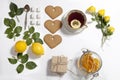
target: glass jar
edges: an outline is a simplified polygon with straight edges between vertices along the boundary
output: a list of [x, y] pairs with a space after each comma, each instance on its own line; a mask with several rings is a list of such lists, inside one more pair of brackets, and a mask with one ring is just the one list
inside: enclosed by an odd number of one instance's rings
[[82, 55], [79, 59], [78, 58], [77, 65], [79, 70], [83, 71], [84, 75], [89, 76], [93, 75], [92, 76], [92, 78], [90, 80], [94, 79], [93, 78], [98, 76], [99, 75], [98, 71], [101, 69], [102, 65], [102, 60], [100, 56], [95, 52], [91, 51], [87, 49], [82, 49], [83, 54]]

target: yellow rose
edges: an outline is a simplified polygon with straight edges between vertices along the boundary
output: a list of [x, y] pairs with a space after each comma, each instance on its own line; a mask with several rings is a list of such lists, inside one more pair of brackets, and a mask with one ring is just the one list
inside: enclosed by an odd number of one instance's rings
[[104, 16], [105, 15], [105, 11], [106, 10], [102, 9], [98, 11], [98, 15], [100, 16]]
[[104, 19], [105, 22], [109, 22], [110, 20], [110, 16], [105, 16]]
[[111, 26], [110, 25], [107, 29], [108, 32], [113, 33], [115, 30], [115, 28]]
[[87, 10], [88, 13], [93, 14], [96, 12], [96, 8], [94, 6], [90, 6]]

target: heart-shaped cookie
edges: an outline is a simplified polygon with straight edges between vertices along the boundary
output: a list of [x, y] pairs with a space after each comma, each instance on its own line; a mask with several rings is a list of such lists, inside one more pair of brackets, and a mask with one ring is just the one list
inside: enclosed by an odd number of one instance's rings
[[61, 36], [57, 35], [54, 35], [48, 34], [44, 36], [44, 40], [47, 45], [51, 48], [53, 48], [57, 46], [57, 45], [61, 43], [62, 39]]
[[45, 9], [45, 11], [48, 15], [50, 17], [53, 19], [54, 19], [60, 15], [60, 13], [61, 15], [63, 11], [61, 7], [57, 6], [55, 7], [51, 6], [47, 6]]
[[52, 34], [53, 32], [53, 34], [61, 28], [62, 24], [63, 23], [59, 20], [51, 21], [53, 20], [47, 20], [44, 25], [48, 31], [49, 30]]

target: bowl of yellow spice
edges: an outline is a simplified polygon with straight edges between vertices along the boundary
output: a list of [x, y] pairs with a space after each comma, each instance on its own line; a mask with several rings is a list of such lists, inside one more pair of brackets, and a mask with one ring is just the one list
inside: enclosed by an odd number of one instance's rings
[[102, 61], [100, 56], [95, 52], [91, 51], [87, 49], [85, 49], [84, 51], [83, 49], [83, 54], [78, 60], [77, 65], [79, 69], [84, 71], [85, 72], [89, 75], [90, 73], [90, 75], [93, 74], [97, 73], [101, 68], [102, 66]]

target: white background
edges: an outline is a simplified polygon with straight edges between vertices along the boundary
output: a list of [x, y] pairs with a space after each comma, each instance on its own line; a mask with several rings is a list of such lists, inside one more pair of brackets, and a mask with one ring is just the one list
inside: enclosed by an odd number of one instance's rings
[[[58, 79], [65, 80], [79, 80], [69, 72], [68, 72], [60, 78], [59, 77], [58, 75], [49, 75], [48, 72], [48, 63], [52, 56], [57, 55], [64, 55], [68, 57], [68, 59], [76, 59], [82, 55], [81, 49], [83, 48], [87, 48], [98, 53], [101, 56], [103, 63], [102, 67], [100, 71], [100, 76], [94, 80], [119, 80], [120, 66], [120, 55], [119, 51], [120, 45], [120, 17], [119, 19], [120, 12], [119, 5], [120, 7], [119, 0], [1, 0], [0, 5], [0, 80], [49, 80], [60, 80]], [[110, 24], [115, 27], [115, 31], [113, 36], [111, 36], [110, 40], [106, 42], [106, 43], [103, 48], [100, 47], [101, 41], [101, 35], [102, 37], [100, 30], [96, 29], [95, 27], [95, 23], [89, 24], [86, 25], [90, 26], [81, 33], [77, 34], [69, 34], [64, 31], [65, 30], [60, 30], [55, 33], [61, 35], [62, 39], [62, 43], [55, 48], [51, 50], [44, 42], [45, 54], [45, 55], [41, 57], [40, 58], [31, 56], [30, 59], [36, 62], [38, 66], [37, 67], [37, 68], [31, 71], [25, 69], [23, 73], [19, 74], [17, 74], [15, 69], [17, 65], [12, 65], [8, 62], [7, 58], [12, 56], [11, 51], [12, 53], [12, 48], [17, 40], [22, 40], [22, 35], [19, 39], [18, 37], [15, 42], [12, 40], [8, 39], [4, 33], [4, 32], [6, 28], [4, 24], [3, 25], [3, 21], [5, 17], [9, 17], [8, 15], [9, 9], [9, 5], [11, 1], [14, 2], [20, 7], [25, 6], [23, 5], [28, 4], [32, 7], [35, 8], [39, 8], [41, 12], [39, 13], [41, 17], [40, 21], [41, 25], [34, 27], [41, 33], [41, 37], [43, 40], [44, 35], [50, 33], [47, 29], [44, 28], [44, 22], [49, 19], [51, 19], [44, 11], [44, 10], [47, 5], [60, 6], [62, 7], [63, 11], [63, 12], [60, 16], [56, 18], [60, 20], [65, 13], [70, 10], [75, 9], [82, 10], [84, 13], [88, 7], [92, 5], [96, 6], [97, 11], [99, 9], [105, 9], [106, 11], [106, 15], [107, 15], [111, 16], [111, 20]], [[21, 21], [18, 25], [23, 25], [25, 13], [19, 17]], [[90, 20], [90, 16], [86, 14], [87, 18], [88, 18], [87, 22], [91, 21]], [[73, 65], [69, 67], [75, 68], [74, 65]], [[28, 17], [29, 19], [29, 15], [32, 13], [29, 13]]]

